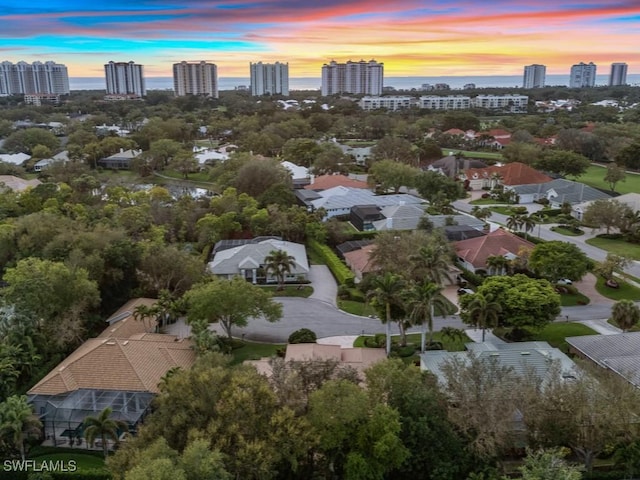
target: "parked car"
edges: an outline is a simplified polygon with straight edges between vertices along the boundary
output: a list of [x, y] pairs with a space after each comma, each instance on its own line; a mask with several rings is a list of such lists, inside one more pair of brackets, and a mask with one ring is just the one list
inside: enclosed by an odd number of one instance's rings
[[572, 285], [572, 280], [568, 279], [564, 278], [566, 279], [560, 279], [556, 281], [556, 284], [559, 285]]
[[457, 291], [458, 295], [472, 294], [475, 293], [472, 289], [468, 288], [459, 288]]

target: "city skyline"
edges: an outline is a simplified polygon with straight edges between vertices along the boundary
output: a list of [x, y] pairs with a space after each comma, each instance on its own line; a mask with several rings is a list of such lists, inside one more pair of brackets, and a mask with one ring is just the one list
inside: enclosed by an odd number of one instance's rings
[[299, 3], [291, 0], [230, 0], [224, 3], [206, 0], [153, 0], [132, 4], [124, 0], [114, 0], [107, 5], [96, 5], [74, 0], [33, 1], [27, 6], [14, 0], [9, 0], [3, 9], [4, 28], [0, 36], [2, 56], [9, 61], [53, 60], [66, 64], [72, 77], [100, 77], [105, 60], [123, 57], [145, 66], [145, 75], [149, 77], [170, 76], [173, 63], [184, 61], [205, 61], [218, 64], [220, 77], [245, 76], [248, 64], [259, 61], [289, 63], [292, 77], [319, 76], [322, 65], [329, 62], [376, 58], [385, 63], [385, 76], [496, 75], [520, 75], [525, 64], [545, 64], [548, 74], [567, 74], [571, 66], [582, 60], [600, 65], [627, 62], [631, 74], [640, 63], [638, 24], [640, 5], [629, 1], [567, 0], [563, 1], [497, 0], [480, 8], [467, 0], [422, 2], [415, 0], [388, 2], [356, 0]]

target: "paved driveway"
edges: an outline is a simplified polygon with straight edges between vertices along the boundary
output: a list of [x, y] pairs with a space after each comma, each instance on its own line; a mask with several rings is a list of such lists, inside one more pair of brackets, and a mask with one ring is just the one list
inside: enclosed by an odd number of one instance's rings
[[308, 278], [311, 282], [314, 292], [309, 298], [319, 300], [330, 304], [335, 307], [338, 287], [334, 277], [326, 265], [311, 265]]

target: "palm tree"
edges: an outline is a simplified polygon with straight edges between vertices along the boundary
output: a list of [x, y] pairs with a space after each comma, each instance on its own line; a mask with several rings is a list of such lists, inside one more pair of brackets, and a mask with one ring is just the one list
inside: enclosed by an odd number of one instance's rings
[[386, 354], [390, 355], [391, 345], [390, 326], [392, 318], [391, 312], [392, 306], [400, 304], [402, 299], [401, 296], [405, 288], [406, 283], [400, 276], [390, 272], [386, 272], [373, 278], [370, 285], [374, 288], [369, 292], [368, 297], [373, 299], [379, 306], [384, 306], [385, 314], [384, 322], [386, 325]]
[[492, 212], [488, 207], [482, 208], [476, 205], [472, 208], [471, 214], [475, 217], [481, 220], [485, 220], [490, 217], [492, 216]]
[[150, 306], [143, 304], [139, 304], [134, 308], [133, 313], [133, 318], [137, 321], [141, 321], [145, 327], [145, 331], [150, 333], [154, 331], [153, 320], [157, 318], [159, 311], [156, 305]]
[[522, 214], [514, 213], [513, 213], [507, 218], [506, 225], [508, 229], [517, 231], [519, 230], [523, 223], [523, 218], [524, 218]]
[[420, 248], [417, 254], [412, 255], [408, 258], [414, 263], [414, 273], [416, 273], [421, 277], [420, 280], [429, 281], [441, 286], [446, 282], [451, 282], [450, 270], [451, 258], [446, 246], [438, 244], [432, 244]]
[[532, 214], [528, 215], [523, 215], [522, 218], [521, 222], [521, 226], [524, 227], [525, 233], [529, 234], [528, 233], [533, 231], [536, 225], [536, 217]]
[[624, 299], [615, 303], [612, 307], [611, 316], [611, 320], [615, 323], [625, 332], [637, 324], [640, 320], [640, 309], [632, 300]]
[[108, 457], [108, 440], [111, 439], [114, 443], [118, 442], [119, 437], [118, 430], [128, 432], [128, 425], [124, 422], [110, 418], [112, 411], [112, 407], [107, 407], [95, 417], [91, 416], [87, 416], [84, 420], [83, 424], [84, 428], [84, 433], [86, 440], [92, 448], [97, 438], [101, 439], [103, 449], [104, 457]]
[[489, 326], [493, 326], [497, 325], [499, 315], [502, 310], [501, 305], [493, 300], [493, 296], [491, 294], [485, 295], [481, 293], [476, 293], [466, 307], [466, 313], [475, 326], [482, 329], [482, 342], [485, 342], [485, 329]]
[[284, 286], [285, 275], [291, 273], [291, 269], [296, 266], [295, 258], [283, 250], [272, 250], [265, 258], [265, 263], [264, 267], [267, 272], [273, 272], [277, 279], [278, 285], [278, 290], [282, 290]]
[[491, 274], [496, 275], [502, 275], [509, 264], [509, 260], [503, 256], [499, 255], [495, 255], [493, 256], [489, 256], [486, 261], [486, 264]]
[[420, 323], [422, 327], [421, 332], [421, 352], [425, 352], [425, 341], [426, 333], [424, 327], [427, 326], [429, 331], [429, 344], [433, 343], [433, 322], [435, 307], [439, 307], [443, 312], [446, 311], [447, 303], [441, 293], [443, 288], [432, 282], [426, 281], [421, 284], [415, 285], [409, 294], [409, 302], [410, 316], [411, 320]]
[[15, 395], [7, 398], [0, 406], [0, 435], [2, 439], [7, 439], [19, 450], [22, 460], [25, 461], [25, 442], [27, 438], [40, 436], [41, 432], [42, 424], [28, 403], [26, 395], [21, 396]]

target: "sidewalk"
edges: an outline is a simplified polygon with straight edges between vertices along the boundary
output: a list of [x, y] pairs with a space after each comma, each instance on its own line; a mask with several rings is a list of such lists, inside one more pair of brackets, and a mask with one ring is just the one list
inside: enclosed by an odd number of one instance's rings
[[605, 320], [586, 320], [578, 322], [591, 328], [601, 335], [613, 335], [622, 333], [622, 330], [610, 324]]

